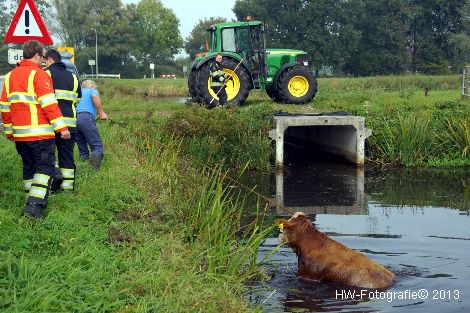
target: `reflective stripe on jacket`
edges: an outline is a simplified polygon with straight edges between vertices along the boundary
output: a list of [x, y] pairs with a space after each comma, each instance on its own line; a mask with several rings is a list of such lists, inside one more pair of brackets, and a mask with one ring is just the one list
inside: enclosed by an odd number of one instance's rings
[[52, 64], [46, 71], [52, 78], [56, 98], [59, 104], [60, 109], [67, 126], [72, 128], [76, 128], [76, 110], [75, 108], [78, 104], [81, 98], [81, 88], [77, 76], [71, 72], [67, 70], [65, 64], [62, 62], [57, 62]]
[[54, 132], [60, 132], [68, 129], [60, 111], [55, 95], [51, 78], [35, 63], [28, 60], [21, 60], [17, 67], [6, 75], [3, 90], [0, 99], [0, 107], [5, 128], [5, 133], [8, 137], [12, 137], [17, 141], [33, 141], [47, 139], [52, 139], [55, 137]]
[[210, 65], [210, 71], [211, 81], [210, 86], [212, 87], [216, 87], [223, 86], [225, 79], [224, 72], [222, 71], [220, 63], [213, 60]]

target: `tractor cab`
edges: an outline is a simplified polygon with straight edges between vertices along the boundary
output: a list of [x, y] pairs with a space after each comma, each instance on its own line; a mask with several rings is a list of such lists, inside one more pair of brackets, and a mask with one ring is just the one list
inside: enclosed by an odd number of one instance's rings
[[[224, 53], [234, 53], [241, 57], [241, 60], [250, 72], [252, 77], [253, 83], [255, 89], [262, 89], [260, 79], [260, 77], [264, 77], [267, 75], [264, 25], [260, 22], [245, 23], [226, 23], [213, 26], [208, 29], [209, 34], [209, 52]], [[220, 36], [220, 40], [216, 39]], [[219, 27], [219, 32], [216, 31]]]

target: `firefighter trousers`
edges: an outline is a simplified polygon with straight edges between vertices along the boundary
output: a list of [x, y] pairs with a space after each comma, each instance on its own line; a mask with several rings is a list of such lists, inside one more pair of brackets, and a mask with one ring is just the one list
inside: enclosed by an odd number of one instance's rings
[[219, 105], [223, 106], [227, 101], [227, 99], [226, 86], [211, 86], [211, 88], [216, 95], [218, 96], [219, 100]]
[[59, 175], [54, 175], [54, 178], [58, 176], [63, 179], [59, 189], [64, 190], [74, 190], [75, 174], [76, 169], [74, 161], [74, 140], [76, 136], [76, 132], [71, 129], [71, 139], [62, 139], [60, 134], [56, 134], [56, 144], [57, 148], [58, 162], [56, 165], [56, 171], [60, 171]]
[[45, 140], [42, 140], [27, 142], [18, 141], [15, 143], [17, 152], [21, 156], [23, 164], [23, 172], [24, 190], [28, 193], [26, 203], [34, 203], [42, 205], [44, 208], [47, 204], [47, 199], [49, 194], [51, 182], [55, 164], [55, 143], [54, 139], [49, 139]]

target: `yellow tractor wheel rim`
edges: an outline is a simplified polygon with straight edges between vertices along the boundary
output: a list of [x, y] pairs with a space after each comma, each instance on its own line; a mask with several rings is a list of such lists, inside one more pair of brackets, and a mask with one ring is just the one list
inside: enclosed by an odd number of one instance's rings
[[[237, 74], [233, 71], [231, 69], [223, 68], [222, 71], [230, 76], [234, 79], [230, 79], [226, 84], [227, 101], [231, 100], [237, 96], [240, 90], [240, 80]], [[215, 92], [214, 92], [210, 86], [212, 79], [213, 78], [209, 77], [208, 84], [208, 89], [211, 96], [217, 100], [219, 100], [218, 95], [217, 97]]]
[[307, 79], [303, 76], [295, 76], [290, 79], [290, 80], [288, 84], [288, 90], [291, 95], [295, 97], [301, 97], [307, 94], [307, 93], [309, 89], [309, 83]]

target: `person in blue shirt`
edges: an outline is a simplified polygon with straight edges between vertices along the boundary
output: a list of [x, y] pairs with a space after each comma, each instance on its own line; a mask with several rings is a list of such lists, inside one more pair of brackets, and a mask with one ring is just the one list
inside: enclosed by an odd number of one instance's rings
[[[92, 166], [95, 170], [99, 170], [104, 154], [104, 147], [95, 121], [97, 114], [100, 120], [106, 120], [107, 116], [103, 109], [100, 97], [95, 82], [91, 80], [85, 80], [82, 84], [82, 97], [79, 104], [76, 109], [77, 115], [77, 137], [76, 139], [79, 151], [79, 157], [83, 160], [89, 160]], [[91, 157], [90, 155], [89, 146], [91, 150]]]

